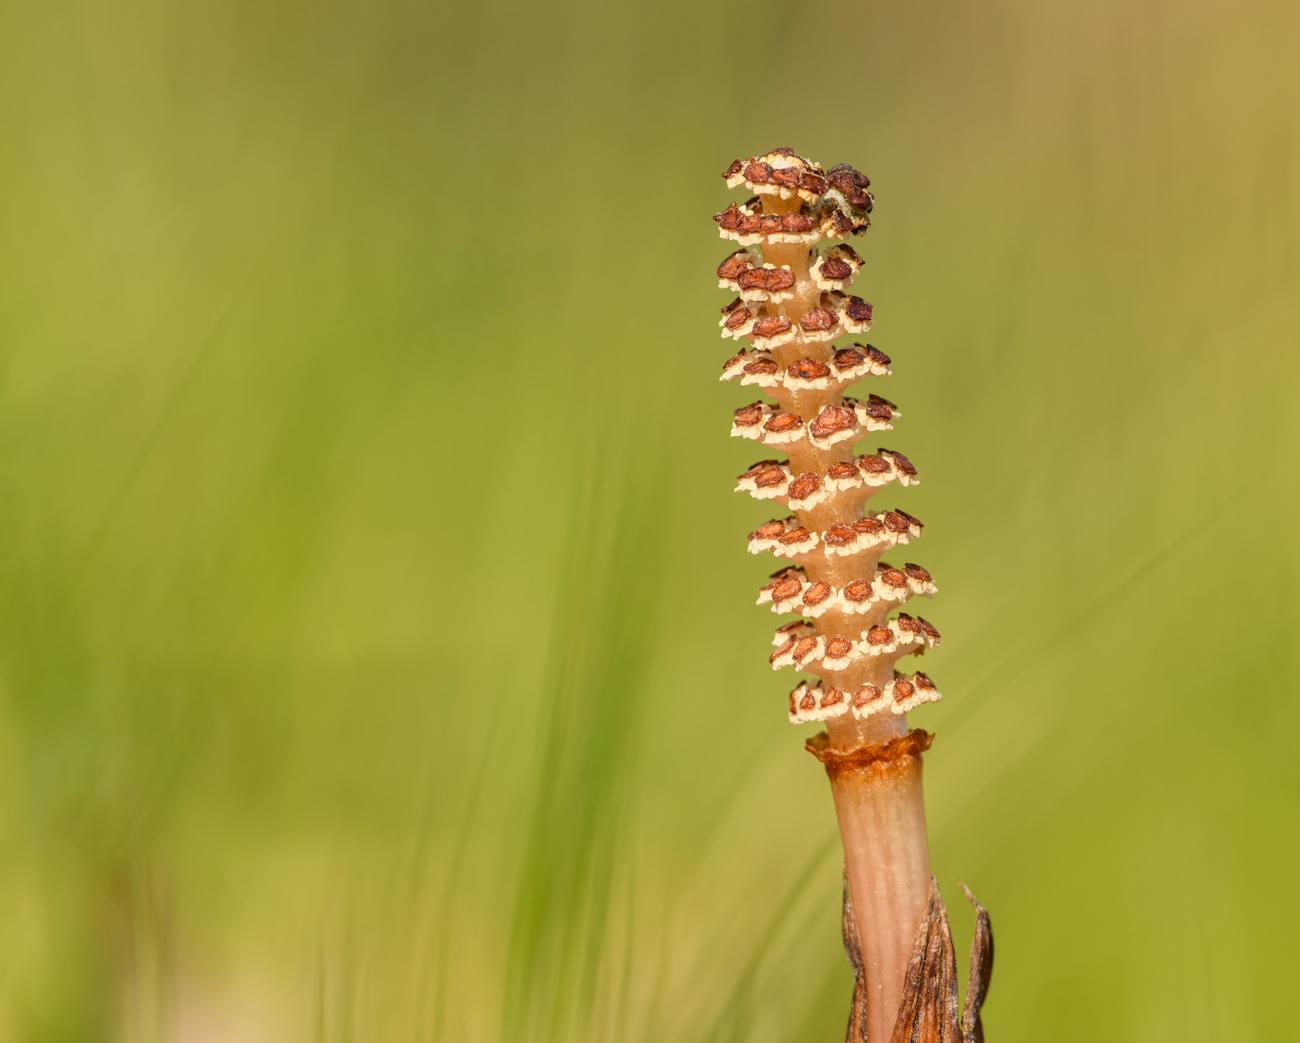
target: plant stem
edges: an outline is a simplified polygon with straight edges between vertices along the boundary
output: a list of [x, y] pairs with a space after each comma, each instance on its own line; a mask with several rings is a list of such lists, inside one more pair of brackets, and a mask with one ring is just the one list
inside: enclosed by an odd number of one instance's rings
[[846, 875], [851, 889], [854, 917], [868, 993], [869, 1039], [874, 1043], [889, 1043], [903, 992], [905, 973], [926, 907], [931, 878], [923, 801], [921, 751], [930, 739], [922, 733], [913, 733], [881, 745], [838, 752], [827, 743], [811, 743], [810, 748], [827, 765], [845, 854]]

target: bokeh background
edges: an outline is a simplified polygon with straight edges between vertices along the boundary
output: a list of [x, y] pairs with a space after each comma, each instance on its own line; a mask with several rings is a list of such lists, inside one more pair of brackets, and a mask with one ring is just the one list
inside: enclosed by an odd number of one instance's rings
[[1276, 1040], [1293, 1036], [1300, 789], [1297, 295], [1300, 291], [1300, 12], [1284, 2], [789, 4], [349, 0], [17, 1], [0, 14], [0, 1040], [785, 1042], [840, 1039], [851, 981], [838, 942], [839, 858], [826, 782], [784, 717], [785, 682], [764, 663], [773, 617], [751, 605], [768, 563], [745, 556], [742, 534], [767, 514], [729, 489], [757, 454], [725, 433], [740, 391], [720, 384], [714, 213], [731, 197], [717, 175], [732, 158], [783, 143], [871, 174], [879, 202], [862, 278], [906, 418], [888, 441], [919, 463], [923, 486], [882, 497], [924, 518], [945, 646], [928, 662], [949, 699], [915, 718], [939, 734], [926, 771], [933, 850], [964, 954], [971, 923], [955, 883], [966, 879], [993, 911], [1000, 949], [986, 1020], [993, 1041]]

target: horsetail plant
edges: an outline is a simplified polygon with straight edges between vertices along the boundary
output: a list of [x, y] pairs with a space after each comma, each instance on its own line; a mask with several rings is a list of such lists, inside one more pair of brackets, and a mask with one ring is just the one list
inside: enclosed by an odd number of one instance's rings
[[717, 267], [719, 286], [738, 295], [722, 311], [722, 337], [750, 342], [724, 364], [722, 378], [764, 390], [776, 403], [757, 401], [735, 410], [731, 433], [788, 456], [761, 460], [739, 476], [737, 488], [792, 512], [749, 533], [750, 553], [770, 552], [786, 564], [760, 589], [758, 603], [802, 617], [776, 630], [770, 665], [810, 673], [789, 695], [791, 722], [822, 722], [826, 729], [805, 744], [829, 775], [844, 851], [843, 942], [856, 974], [847, 1038], [852, 1043], [983, 1043], [980, 1011], [991, 971], [992, 937], [987, 914], [979, 904], [965, 1007], [958, 1019], [955, 959], [944, 906], [930, 868], [922, 789], [922, 757], [934, 736], [908, 725], [906, 713], [941, 697], [927, 674], [898, 672], [899, 659], [934, 648], [940, 633], [926, 619], [895, 608], [937, 589], [929, 572], [917, 563], [889, 564], [882, 558], [919, 539], [923, 523], [902, 509], [863, 513], [867, 499], [887, 485], [916, 485], [917, 470], [906, 456], [890, 448], [855, 456], [855, 445], [862, 436], [891, 430], [898, 408], [875, 393], [859, 400], [842, 394], [856, 380], [890, 374], [891, 358], [871, 344], [835, 345], [840, 336], [865, 334], [872, 322], [872, 305], [846, 291], [864, 261], [848, 244], [818, 245], [866, 231], [873, 204], [868, 178], [846, 164], [825, 169], [785, 147], [731, 164], [723, 175], [729, 188], [745, 187], [754, 197], [714, 216], [722, 237], [740, 247]]

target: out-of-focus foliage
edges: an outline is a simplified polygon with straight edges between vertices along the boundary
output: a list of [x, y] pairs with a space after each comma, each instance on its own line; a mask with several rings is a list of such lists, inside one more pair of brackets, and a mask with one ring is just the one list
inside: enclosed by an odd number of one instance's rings
[[934, 858], [951, 899], [963, 877], [992, 909], [1000, 948], [986, 1022], [995, 1041], [1288, 1039], [1300, 845], [1298, 570], [1300, 175], [1296, 8], [1284, 3], [753, 5], [249, 0], [20, 3], [0, 11], [0, 1040], [781, 1042], [839, 1038], [851, 983], [838, 946], [838, 843], [824, 780], [784, 718], [784, 687], [763, 662], [773, 619], [750, 604], [766, 565], [744, 555], [742, 534], [765, 514], [729, 488], [756, 453], [725, 437], [737, 390], [720, 388], [713, 213], [730, 198], [717, 175], [732, 157], [782, 143], [869, 171], [879, 200], [861, 279], [906, 417], [889, 440], [921, 466], [922, 488], [885, 496], [929, 523], [919, 554], [942, 586], [929, 614], [949, 638], [929, 666], [949, 700], [915, 718], [938, 733], [927, 776]]

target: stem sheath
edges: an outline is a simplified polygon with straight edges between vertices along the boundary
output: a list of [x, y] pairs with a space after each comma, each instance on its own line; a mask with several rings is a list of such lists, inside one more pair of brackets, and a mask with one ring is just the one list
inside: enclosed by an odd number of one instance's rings
[[923, 800], [921, 751], [929, 744], [929, 736], [919, 730], [881, 745], [844, 752], [831, 748], [828, 741], [810, 743], [810, 749], [826, 764], [836, 808], [868, 993], [869, 1040], [873, 1043], [889, 1043], [902, 996], [905, 974], [918, 930], [924, 918], [931, 879]]

